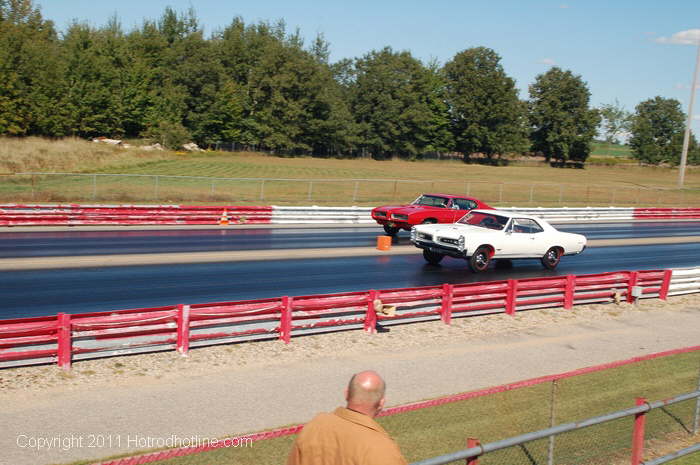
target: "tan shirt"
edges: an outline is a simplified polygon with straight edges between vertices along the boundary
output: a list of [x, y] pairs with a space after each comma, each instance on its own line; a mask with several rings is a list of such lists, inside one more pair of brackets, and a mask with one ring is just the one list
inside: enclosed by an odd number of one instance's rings
[[287, 465], [406, 465], [407, 461], [403, 457], [397, 445], [380, 425], [368, 416], [339, 406], [333, 413], [321, 413], [308, 423], [304, 427], [297, 437], [287, 460]]

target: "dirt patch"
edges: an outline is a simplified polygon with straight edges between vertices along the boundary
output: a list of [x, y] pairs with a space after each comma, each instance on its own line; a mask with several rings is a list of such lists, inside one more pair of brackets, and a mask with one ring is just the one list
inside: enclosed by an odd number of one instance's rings
[[557, 309], [532, 310], [518, 313], [513, 317], [503, 314], [454, 319], [449, 326], [437, 321], [392, 326], [388, 332], [369, 334], [359, 330], [355, 330], [294, 338], [288, 345], [278, 340], [239, 343], [194, 349], [185, 357], [174, 351], [75, 362], [71, 371], [66, 372], [54, 365], [0, 369], [0, 392], [18, 391], [33, 392], [52, 390], [70, 391], [92, 386], [142, 384], [168, 379], [197, 376], [224, 370], [233, 371], [259, 366], [278, 366], [306, 360], [332, 357], [341, 347], [344, 354], [361, 356], [379, 351], [395, 351], [399, 346], [405, 351], [442, 347], [472, 338], [514, 334], [524, 334], [563, 323], [582, 324], [632, 317], [637, 313], [660, 311], [700, 311], [700, 293], [685, 296], [670, 297], [668, 301], [653, 299], [644, 300], [637, 306], [625, 303], [578, 306], [571, 310]]

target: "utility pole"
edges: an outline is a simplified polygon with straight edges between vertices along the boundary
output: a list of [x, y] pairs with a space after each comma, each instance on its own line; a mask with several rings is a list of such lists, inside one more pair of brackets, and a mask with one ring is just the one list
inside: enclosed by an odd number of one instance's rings
[[697, 41], [697, 46], [698, 48], [694, 75], [691, 87], [691, 92], [685, 130], [679, 170], [678, 188], [682, 189], [684, 185], [684, 180], [688, 149], [690, 137], [690, 127], [692, 122], [694, 101], [697, 88], [698, 70], [700, 67], [700, 34], [698, 34]]

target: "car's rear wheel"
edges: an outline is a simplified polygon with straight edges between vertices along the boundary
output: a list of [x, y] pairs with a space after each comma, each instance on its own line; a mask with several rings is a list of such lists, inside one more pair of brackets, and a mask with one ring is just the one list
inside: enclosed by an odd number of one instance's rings
[[490, 250], [486, 246], [481, 246], [473, 253], [469, 259], [469, 263], [470, 269], [474, 272], [483, 272], [488, 268], [491, 258]]
[[437, 265], [441, 262], [445, 255], [438, 253], [433, 252], [429, 250], [424, 249], [423, 252], [423, 256], [424, 258], [429, 264], [433, 265]]
[[383, 225], [384, 230], [387, 235], [394, 236], [399, 232], [400, 228], [396, 227], [389, 226], [387, 225]]
[[546, 269], [553, 270], [556, 268], [559, 263], [561, 256], [561, 250], [556, 247], [551, 247], [545, 254], [541, 259], [541, 263]]

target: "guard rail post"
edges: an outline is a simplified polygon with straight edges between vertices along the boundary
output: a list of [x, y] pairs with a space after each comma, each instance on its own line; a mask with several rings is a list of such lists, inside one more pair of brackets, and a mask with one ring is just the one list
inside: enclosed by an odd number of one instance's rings
[[[480, 442], [478, 439], [474, 438], [467, 438], [467, 449], [475, 447], [480, 446]], [[469, 465], [478, 465], [478, 462], [479, 456], [474, 456], [466, 459], [466, 464]]]
[[[631, 465], [638, 465], [641, 463], [643, 456], [644, 441], [646, 412], [643, 412], [635, 414], [632, 443], [632, 448]], [[639, 397], [641, 398], [636, 398], [635, 403], [636, 406], [642, 406], [647, 402], [647, 398]]]
[[516, 280], [510, 279], [507, 281], [506, 308], [506, 313], [511, 316], [515, 314], [516, 308], [517, 291], [518, 281]]
[[179, 304], [177, 307], [177, 351], [184, 356], [188, 353], [189, 348], [190, 318], [190, 306], [188, 305]]
[[672, 277], [673, 270], [669, 269], [664, 271], [664, 275], [661, 287], [659, 291], [659, 299], [663, 300], [667, 300], [670, 284]]
[[634, 303], [635, 299], [635, 298], [632, 294], [632, 289], [637, 285], [638, 279], [638, 272], [634, 271], [629, 273], [629, 278], [628, 283], [627, 294], [626, 299], [628, 303]]
[[72, 341], [71, 318], [71, 314], [59, 313], [57, 315], [57, 362], [59, 367], [65, 370], [71, 370], [72, 354]]
[[369, 333], [376, 333], [377, 316], [374, 306], [374, 301], [377, 299], [378, 295], [377, 291], [373, 290], [369, 290], [368, 296], [367, 307], [364, 322], [364, 330]]
[[448, 325], [451, 324], [451, 317], [453, 290], [453, 285], [449, 284], [443, 284], [442, 288], [441, 305], [441, 310], [440, 308], [442, 322]]
[[285, 295], [282, 299], [282, 305], [280, 319], [280, 339], [286, 344], [290, 343], [291, 339], [292, 313], [293, 298]]
[[574, 302], [574, 298], [576, 283], [576, 279], [575, 275], [567, 275], [566, 278], [565, 288], [564, 295], [564, 303], [563, 308], [568, 310], [573, 308]]

